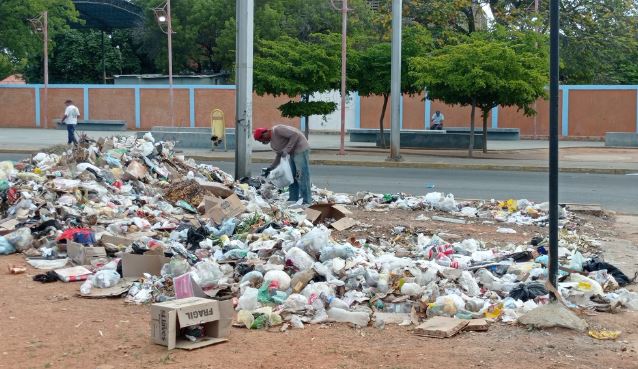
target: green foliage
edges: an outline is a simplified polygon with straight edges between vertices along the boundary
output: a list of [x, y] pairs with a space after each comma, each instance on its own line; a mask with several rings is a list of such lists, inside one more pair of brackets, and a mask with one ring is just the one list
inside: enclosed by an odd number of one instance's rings
[[417, 57], [412, 59], [410, 73], [419, 87], [427, 88], [429, 98], [442, 100], [449, 104], [471, 105], [474, 101], [486, 117], [492, 108], [498, 106], [515, 106], [523, 110], [527, 116], [535, 113], [532, 106], [537, 99], [545, 95], [544, 88], [548, 81], [547, 74], [547, 63], [540, 53], [514, 47], [504, 41], [493, 41], [474, 36], [469, 42], [444, 48], [438, 51], [432, 56]]
[[[50, 53], [49, 68], [50, 83], [101, 83], [103, 78], [102, 67], [102, 32], [89, 30], [84, 31], [76, 30], [68, 30], [63, 33], [58, 34], [55, 39], [55, 46]], [[104, 51], [106, 72], [107, 76], [123, 73], [139, 73], [141, 68], [140, 61], [133, 52], [131, 45], [127, 43], [127, 35], [121, 32], [114, 32], [112, 39], [104, 35]], [[42, 83], [43, 76], [41, 55], [36, 55], [30, 59], [28, 67], [25, 71], [25, 78], [30, 83]]]
[[51, 38], [68, 27], [69, 22], [77, 21], [77, 14], [71, 0], [1, 0], [0, 5], [0, 56], [0, 74], [7, 74], [6, 70], [11, 66], [9, 74], [17, 72], [31, 54], [42, 54], [42, 35], [35, 34], [29, 20], [38, 17], [43, 11], [48, 10], [49, 36]]
[[[269, 40], [262, 40], [258, 44], [254, 60], [254, 90], [259, 95], [269, 94], [275, 96], [285, 95], [291, 97], [304, 96], [306, 97], [316, 92], [324, 92], [338, 87], [340, 83], [340, 57], [334, 35], [314, 35], [311, 41], [302, 41], [286, 36], [273, 41]], [[307, 116], [319, 114], [326, 115], [337, 109], [335, 104], [303, 101], [299, 102], [291, 101], [279, 107], [284, 116], [293, 117]]]
[[337, 104], [333, 102], [315, 101], [290, 101], [278, 107], [283, 117], [291, 118], [311, 116], [314, 115], [327, 115], [333, 112], [337, 109]]

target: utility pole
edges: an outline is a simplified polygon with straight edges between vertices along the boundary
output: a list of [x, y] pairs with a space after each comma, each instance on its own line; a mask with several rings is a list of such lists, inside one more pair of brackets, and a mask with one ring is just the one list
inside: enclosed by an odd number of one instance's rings
[[390, 155], [388, 160], [397, 161], [401, 161], [400, 148], [400, 123], [402, 114], [401, 107], [401, 101], [402, 97], [401, 90], [401, 67], [402, 35], [402, 0], [393, 0], [392, 5], [392, 40], [391, 73], [391, 116]]
[[237, 21], [236, 30], [236, 123], [235, 134], [236, 138], [235, 161], [235, 179], [249, 177], [251, 173], [250, 168], [252, 152], [252, 104], [253, 82], [253, 41], [254, 19], [254, 0], [236, 0], [236, 17]]
[[168, 50], [168, 58], [169, 80], [169, 97], [170, 113], [170, 117], [171, 127], [174, 127], [174, 100], [173, 81], [172, 48], [172, 23], [171, 4], [171, 0], [167, 0], [166, 6], [167, 10], [167, 32], [168, 40], [167, 44]]
[[[558, 129], [559, 87], [559, 29], [560, 25], [559, 16], [559, 0], [551, 0], [550, 5], [550, 99], [549, 114], [550, 118], [549, 133], [550, 140], [549, 159], [549, 269], [549, 281], [555, 287], [557, 287], [558, 260], [558, 225], [559, 209], [558, 196], [559, 152]], [[552, 298], [555, 299], [558, 297], [551, 294]]]
[[43, 21], [44, 25], [43, 29], [44, 43], [44, 101], [44, 128], [46, 129], [48, 126], [48, 84], [49, 80], [48, 61], [48, 11], [43, 11]]
[[341, 11], [342, 17], [342, 34], [341, 57], [341, 117], [340, 140], [340, 146], [339, 155], [345, 155], [345, 139], [346, 117], [346, 96], [347, 98], [346, 81], [347, 55], [347, 24], [348, 2], [347, 0], [343, 0], [340, 8], [337, 7], [334, 0], [331, 0], [332, 7]]

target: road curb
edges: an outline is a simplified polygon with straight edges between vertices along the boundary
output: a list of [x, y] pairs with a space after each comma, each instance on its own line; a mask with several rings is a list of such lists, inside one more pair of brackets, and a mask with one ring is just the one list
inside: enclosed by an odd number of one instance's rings
[[[398, 162], [390, 161], [359, 161], [327, 159], [311, 159], [310, 164], [315, 165], [342, 166], [377, 167], [386, 168], [436, 169], [482, 170], [501, 171], [542, 172], [548, 172], [548, 168], [543, 166], [521, 165], [482, 164], [434, 163], [409, 162], [403, 161]], [[599, 174], [609, 174], [622, 175], [638, 172], [634, 169], [608, 168], [561, 167], [559, 172], [564, 173]], [[184, 153], [186, 157], [201, 161], [219, 161], [230, 162], [234, 161], [234, 157], [207, 155], [191, 155]], [[0, 153], [9, 154], [23, 154], [28, 155], [35, 154], [42, 151], [41, 149], [4, 149], [0, 148]], [[258, 158], [253, 158], [251, 162], [258, 163], [271, 163], [272, 159]]]
[[[548, 172], [548, 168], [541, 166], [502, 165], [494, 164], [479, 164], [432, 163], [381, 161], [355, 161], [324, 159], [311, 159], [309, 164], [316, 165], [341, 166], [375, 167], [388, 168], [436, 169], [484, 170], [501, 171], [542, 172]], [[622, 175], [635, 172], [637, 170], [612, 168], [593, 168], [571, 167], [562, 167], [559, 172], [566, 173], [613, 174]], [[235, 158], [195, 155], [191, 155], [185, 154], [189, 158], [201, 161], [219, 161], [232, 162]], [[253, 158], [251, 162], [258, 163], [271, 163], [272, 159], [257, 158]]]

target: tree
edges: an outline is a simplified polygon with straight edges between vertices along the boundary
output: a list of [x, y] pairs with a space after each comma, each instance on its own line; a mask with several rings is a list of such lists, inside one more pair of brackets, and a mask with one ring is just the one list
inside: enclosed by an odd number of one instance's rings
[[43, 11], [48, 10], [49, 35], [52, 39], [62, 30], [68, 29], [67, 23], [77, 21], [78, 14], [75, 9], [71, 0], [1, 0], [0, 6], [0, 80], [8, 74], [19, 72], [21, 67], [30, 55], [42, 55], [42, 43], [41, 36], [34, 34], [29, 20], [38, 17]]
[[[360, 96], [378, 95], [384, 98], [379, 123], [381, 142], [381, 147], [386, 149], [384, 129], [384, 120], [391, 89], [391, 42], [372, 42], [371, 45], [357, 45], [363, 50], [355, 51], [351, 57], [351, 77], [356, 80], [356, 86]], [[414, 95], [424, 90], [416, 88], [407, 71], [409, 60], [418, 55], [424, 55], [432, 49], [432, 39], [429, 32], [422, 26], [416, 24], [407, 27], [403, 33], [402, 52], [402, 74], [401, 89], [404, 94]]]
[[[322, 36], [312, 36], [312, 41], [304, 42], [285, 35], [274, 41], [268, 40], [261, 40], [257, 46], [254, 61], [254, 89], [258, 95], [269, 94], [275, 96], [285, 95], [291, 98], [301, 97], [301, 101], [291, 100], [278, 108], [284, 117], [308, 117], [314, 115], [326, 115], [336, 110], [337, 106], [334, 102], [309, 101], [310, 95], [317, 92], [324, 92], [336, 88], [340, 82], [340, 65], [338, 41], [340, 35]], [[306, 135], [308, 135], [308, 125], [306, 125]]]
[[[55, 83], [101, 83], [103, 78], [102, 71], [102, 37], [101, 32], [92, 30], [79, 30], [71, 29], [57, 35], [54, 39], [54, 46], [50, 53], [49, 68], [50, 82]], [[111, 37], [104, 37], [104, 60], [106, 75], [141, 73], [141, 61], [133, 51], [125, 31], [115, 31]], [[39, 55], [34, 55], [24, 72], [24, 76], [29, 83], [42, 83], [42, 65], [39, 61]]]
[[544, 89], [548, 81], [546, 58], [542, 58], [542, 53], [531, 50], [525, 45], [515, 44], [502, 41], [489, 40], [484, 37], [472, 37], [467, 43], [449, 46], [437, 51], [433, 56], [424, 56], [413, 58], [410, 64], [410, 73], [421, 88], [427, 88], [430, 97], [441, 100], [449, 104], [471, 105], [469, 157], [473, 155], [475, 123], [475, 109], [479, 108], [482, 112], [483, 124], [483, 151], [487, 152], [487, 120], [490, 110], [497, 106], [516, 106], [529, 116], [535, 114], [532, 106], [539, 97], [545, 96]]

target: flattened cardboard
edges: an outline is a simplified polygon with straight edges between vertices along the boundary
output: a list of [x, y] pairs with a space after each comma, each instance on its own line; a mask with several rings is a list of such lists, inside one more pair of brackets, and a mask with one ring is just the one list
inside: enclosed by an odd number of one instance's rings
[[134, 241], [134, 240], [124, 237], [111, 235], [107, 234], [103, 234], [100, 239], [101, 244], [108, 244], [106, 243], [112, 244], [116, 246], [123, 246], [125, 247], [131, 245]]
[[67, 255], [75, 264], [80, 265], [91, 265], [91, 261], [94, 259], [106, 258], [106, 252], [104, 247], [86, 247], [78, 243], [74, 242], [68, 242], [66, 248], [67, 246]]
[[489, 327], [489, 325], [486, 319], [473, 319], [471, 320], [470, 320], [468, 325], [464, 327], [463, 331], [488, 331]]
[[203, 190], [217, 197], [226, 198], [234, 194], [234, 191], [230, 189], [226, 186], [220, 183], [207, 181], [197, 180], [198, 184], [202, 187]]
[[143, 276], [144, 273], [148, 273], [152, 275], [160, 275], [162, 266], [170, 261], [170, 259], [162, 255], [150, 254], [148, 253], [143, 255], [131, 254], [124, 254], [122, 257], [122, 274], [124, 278], [135, 278]]
[[108, 288], [92, 288], [90, 293], [86, 295], [78, 294], [80, 297], [89, 298], [93, 298], [97, 299], [101, 298], [118, 297], [128, 292], [135, 280], [131, 278], [122, 278], [115, 286]]
[[310, 221], [315, 225], [325, 221], [327, 219], [334, 219], [337, 220], [330, 225], [338, 231], [343, 231], [356, 225], [356, 221], [348, 216], [353, 213], [341, 205], [325, 204], [317, 204], [309, 207], [305, 210], [307, 218]]
[[57, 269], [54, 271], [59, 278], [64, 282], [69, 282], [82, 281], [87, 279], [92, 273], [91, 271], [82, 266], [77, 266], [75, 267], [65, 268], [61, 269]]
[[414, 333], [417, 335], [436, 338], [448, 338], [453, 336], [465, 328], [469, 324], [469, 320], [463, 320], [452, 318], [436, 316], [427, 320], [422, 324], [415, 328]]
[[[178, 348], [190, 350], [218, 343], [227, 341], [233, 314], [232, 301], [217, 301], [193, 297], [184, 299], [176, 300], [151, 305], [151, 337], [154, 343], [166, 346], [169, 350]], [[204, 325], [204, 336], [194, 343], [180, 336], [181, 328], [199, 324]]]
[[139, 179], [144, 177], [147, 173], [147, 170], [145, 166], [139, 162], [134, 160], [130, 163], [126, 169], [126, 174], [131, 177], [135, 179]]
[[334, 229], [338, 231], [342, 231], [350, 228], [354, 226], [357, 222], [353, 219], [349, 217], [344, 217], [332, 223], [331, 224], [331, 225]]
[[205, 217], [212, 219], [215, 223], [220, 224], [226, 219], [238, 216], [246, 210], [244, 205], [236, 194], [232, 194], [232, 195], [224, 199], [212, 196], [207, 196], [204, 198], [205, 208]]
[[0, 221], [0, 234], [6, 234], [15, 230], [17, 225], [20, 223], [17, 219], [5, 219]]

